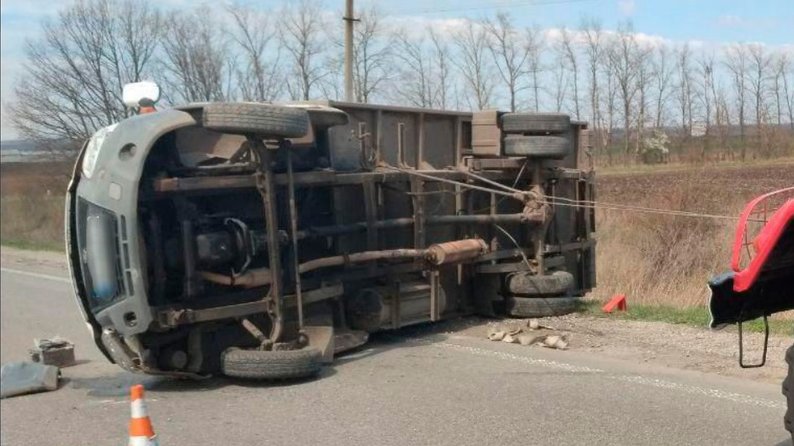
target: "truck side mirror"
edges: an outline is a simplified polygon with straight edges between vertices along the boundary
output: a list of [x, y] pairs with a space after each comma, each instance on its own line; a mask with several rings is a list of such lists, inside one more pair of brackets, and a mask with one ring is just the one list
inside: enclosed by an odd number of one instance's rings
[[160, 88], [156, 83], [149, 81], [140, 82], [125, 84], [123, 88], [123, 101], [126, 106], [132, 108], [136, 108], [142, 105], [142, 103], [149, 104], [152, 106], [160, 99]]

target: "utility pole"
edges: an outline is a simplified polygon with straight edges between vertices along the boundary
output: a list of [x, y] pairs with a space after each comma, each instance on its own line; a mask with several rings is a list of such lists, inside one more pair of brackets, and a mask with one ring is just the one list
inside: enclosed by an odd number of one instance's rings
[[345, 100], [349, 102], [354, 102], [353, 79], [353, 41], [354, 23], [356, 20], [354, 17], [354, 13], [353, 0], [346, 0], [346, 6], [345, 15], [343, 19], [345, 22], [345, 42], [344, 65], [345, 89]]

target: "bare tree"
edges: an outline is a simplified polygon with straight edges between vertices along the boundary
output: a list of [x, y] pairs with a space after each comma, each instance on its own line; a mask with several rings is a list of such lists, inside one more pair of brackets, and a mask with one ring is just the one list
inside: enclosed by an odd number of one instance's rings
[[531, 79], [532, 103], [534, 111], [539, 111], [539, 104], [540, 76], [543, 70], [542, 62], [543, 42], [541, 32], [537, 27], [533, 26], [527, 28], [525, 32], [525, 48], [527, 55], [527, 69]]
[[442, 109], [447, 109], [448, 103], [449, 89], [452, 75], [451, 73], [449, 49], [443, 38], [429, 25], [426, 30], [430, 38], [432, 45], [432, 61], [436, 63], [431, 64], [431, 102], [433, 106]]
[[146, 1], [84, 0], [75, 3], [60, 12], [55, 20], [43, 24], [41, 38], [26, 43], [25, 77], [15, 86], [16, 99], [8, 107], [12, 123], [24, 137], [37, 141], [43, 147], [63, 146], [64, 142], [84, 140], [99, 128], [117, 121], [129, 114], [121, 99], [122, 86], [128, 82], [140, 81], [151, 74], [151, 61], [159, 40], [160, 16]]
[[773, 74], [772, 77], [772, 91], [774, 100], [776, 115], [776, 121], [778, 126], [782, 126], [785, 108], [784, 103], [785, 99], [781, 97], [786, 83], [788, 58], [786, 53], [782, 52], [772, 55]]
[[553, 100], [555, 112], [561, 112], [563, 107], [570, 83], [567, 75], [567, 71], [565, 67], [565, 63], [564, 56], [558, 56], [555, 60], [550, 71], [553, 77], [552, 82], [552, 86], [553, 90], [551, 92]]
[[719, 138], [718, 143], [723, 147], [727, 146], [727, 141], [731, 124], [731, 119], [729, 103], [727, 94], [724, 88], [716, 82], [713, 87], [714, 92], [713, 95], [715, 103], [715, 125], [717, 129]]
[[702, 54], [700, 59], [697, 62], [700, 81], [697, 96], [700, 100], [702, 106], [705, 129], [705, 135], [703, 139], [703, 149], [701, 155], [703, 161], [707, 157], [712, 129], [712, 113], [714, 105], [716, 101], [715, 90], [715, 73], [714, 69], [715, 65], [714, 57], [710, 54]]
[[498, 13], [495, 20], [486, 20], [484, 24], [489, 36], [489, 48], [494, 60], [496, 68], [508, 91], [511, 111], [515, 112], [517, 105], [517, 94], [528, 87], [520, 81], [526, 73], [525, 67], [528, 57], [527, 47], [521, 43], [519, 32], [514, 26], [509, 15], [505, 13]]
[[748, 58], [747, 50], [745, 45], [737, 44], [730, 47], [727, 52], [724, 64], [729, 70], [734, 90], [734, 95], [736, 102], [736, 107], [738, 123], [740, 129], [741, 149], [741, 159], [746, 160], [746, 146], [745, 142], [746, 128], [746, 109]]
[[[778, 56], [775, 66], [776, 78], [776, 91], [778, 106], [780, 110], [785, 105], [789, 124], [792, 130], [794, 130], [794, 92], [791, 91], [789, 76], [794, 74], [792, 61], [787, 53], [781, 52]], [[781, 102], [781, 94], [783, 98]], [[779, 111], [778, 114], [782, 113]]]
[[692, 66], [691, 62], [692, 54], [688, 42], [677, 49], [676, 54], [676, 66], [678, 74], [677, 95], [683, 137], [690, 137], [692, 132], [693, 122], [693, 91]]
[[[602, 116], [603, 123], [602, 127], [604, 130], [602, 138], [602, 146], [608, 149], [611, 145], [614, 129], [616, 124], [617, 92], [618, 91], [616, 77], [611, 69], [611, 65], [608, 61], [602, 65], [600, 70], [602, 78], [601, 86], [605, 86], [605, 94], [601, 95], [603, 105], [606, 115], [605, 120]], [[608, 54], [613, 51], [614, 39], [605, 39], [604, 46], [604, 54]], [[610, 163], [611, 163], [611, 152], [607, 151]]]
[[372, 97], [389, 78], [391, 65], [390, 38], [383, 31], [380, 17], [376, 9], [372, 8], [361, 14], [359, 23], [355, 26], [353, 60], [353, 70], [355, 95], [357, 102], [368, 103]]
[[583, 19], [581, 27], [580, 27], [585, 39], [585, 53], [587, 57], [587, 69], [589, 76], [589, 88], [590, 112], [591, 120], [595, 130], [596, 136], [596, 150], [603, 149], [600, 135], [601, 123], [599, 89], [599, 68], [602, 57], [602, 32], [600, 23], [593, 19]]
[[291, 68], [286, 84], [292, 99], [297, 100], [309, 100], [312, 96], [313, 89], [317, 88], [329, 74], [327, 61], [322, 60], [326, 50], [325, 40], [322, 34], [324, 25], [318, 12], [321, 10], [320, 3], [314, 0], [301, 0], [290, 4], [281, 12], [282, 27], [281, 32], [282, 44], [290, 56]]
[[631, 124], [631, 107], [637, 92], [638, 56], [639, 51], [631, 23], [627, 23], [620, 26], [617, 34], [613, 42], [609, 47], [607, 52], [610, 69], [614, 74], [622, 104], [624, 139], [624, 153], [628, 154]]
[[644, 131], [648, 113], [648, 105], [649, 89], [653, 79], [656, 75], [651, 64], [652, 48], [647, 47], [643, 48], [638, 45], [635, 56], [636, 60], [635, 63], [637, 75], [636, 85], [637, 91], [637, 109], [635, 153], [639, 154], [643, 143]]
[[754, 98], [756, 117], [756, 125], [759, 129], [766, 113], [764, 100], [766, 99], [766, 93], [767, 87], [766, 83], [771, 63], [771, 59], [761, 44], [749, 44], [748, 49], [750, 66], [748, 71], [750, 88]]
[[228, 42], [224, 37], [226, 32], [214, 19], [207, 6], [203, 6], [195, 10], [174, 12], [169, 15], [165, 27], [167, 34], [163, 42], [162, 66], [165, 74], [161, 80], [168, 87], [166, 91], [173, 92], [174, 99], [187, 102], [196, 101], [223, 101], [228, 95], [226, 90], [231, 75], [228, 54]]
[[432, 27], [428, 26], [423, 35], [410, 34], [404, 30], [399, 30], [395, 36], [394, 64], [397, 74], [398, 85], [390, 89], [392, 97], [397, 101], [420, 107], [445, 109], [449, 105], [452, 76], [450, 52], [445, 39], [441, 36]]
[[653, 63], [655, 90], [655, 107], [656, 115], [654, 125], [657, 128], [661, 128], [665, 122], [665, 114], [671, 93], [670, 89], [673, 73], [673, 67], [670, 60], [669, 49], [663, 45], [657, 48], [653, 59]]
[[433, 78], [431, 57], [427, 54], [423, 40], [418, 40], [411, 36], [405, 30], [401, 30], [396, 33], [395, 40], [399, 87], [391, 91], [397, 102], [403, 102], [416, 107], [433, 107], [435, 93], [433, 87]]
[[265, 13], [256, 11], [249, 7], [235, 6], [226, 7], [233, 20], [232, 36], [240, 51], [243, 65], [235, 70], [237, 87], [239, 88], [241, 99], [248, 101], [273, 101], [279, 94], [279, 87], [284, 81], [280, 68], [280, 47], [276, 41], [277, 29]]
[[465, 28], [455, 34], [454, 41], [458, 51], [457, 66], [467, 90], [471, 108], [479, 110], [485, 109], [491, 104], [494, 85], [491, 75], [491, 66], [488, 59], [487, 32], [484, 27], [468, 19]]
[[571, 73], [572, 87], [572, 96], [574, 108], [574, 112], [576, 119], [580, 119], [579, 84], [579, 71], [578, 56], [571, 33], [564, 27], [560, 31], [561, 35], [558, 49], [562, 57], [564, 64]]

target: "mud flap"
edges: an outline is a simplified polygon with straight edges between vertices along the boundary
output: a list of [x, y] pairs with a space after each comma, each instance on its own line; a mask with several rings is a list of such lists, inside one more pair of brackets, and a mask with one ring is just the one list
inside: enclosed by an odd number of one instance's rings
[[309, 346], [313, 347], [319, 350], [321, 354], [321, 362], [325, 364], [329, 364], [333, 362], [334, 352], [334, 326], [307, 326], [309, 325], [303, 327], [303, 332], [308, 338]]

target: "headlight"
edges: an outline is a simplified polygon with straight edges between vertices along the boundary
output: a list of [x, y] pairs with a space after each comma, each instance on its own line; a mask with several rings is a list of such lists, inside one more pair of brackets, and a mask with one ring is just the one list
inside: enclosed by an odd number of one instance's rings
[[82, 165], [82, 173], [87, 178], [91, 178], [99, 155], [99, 152], [105, 139], [115, 128], [117, 124], [114, 124], [98, 130], [90, 139], [86, 147]]

